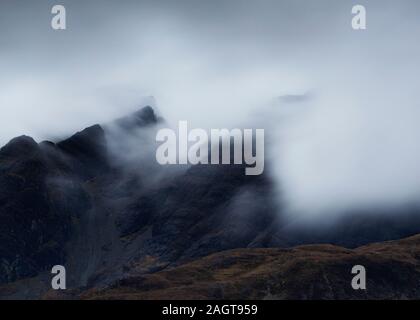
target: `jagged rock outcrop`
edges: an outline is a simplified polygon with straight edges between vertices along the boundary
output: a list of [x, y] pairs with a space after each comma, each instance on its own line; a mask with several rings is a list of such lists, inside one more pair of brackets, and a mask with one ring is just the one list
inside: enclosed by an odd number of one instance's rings
[[58, 143], [56, 148], [67, 156], [73, 170], [80, 178], [87, 179], [106, 173], [107, 169], [109, 169], [106, 144], [104, 131], [100, 125], [94, 125], [79, 132], [67, 139]]
[[[80, 236], [76, 234], [87, 231], [82, 225], [91, 219], [89, 215], [98, 210], [95, 191], [88, 184], [96, 179], [102, 181], [112, 179], [117, 185], [120, 178], [109, 162], [108, 148], [104, 129], [98, 124], [85, 129], [58, 143], [44, 141], [38, 144], [31, 137], [23, 136], [11, 140], [7, 145], [0, 149], [0, 283], [12, 282], [19, 279], [33, 277], [57, 264], [66, 264], [71, 252], [72, 239]], [[150, 125], [158, 121], [153, 109], [146, 107], [131, 115], [117, 121], [116, 124], [129, 131], [139, 127]]]
[[162, 120], [155, 114], [154, 110], [150, 106], [146, 106], [130, 115], [116, 120], [114, 123], [115, 124], [123, 129], [129, 131], [145, 127], [156, 124]]
[[57, 174], [57, 168], [51, 165], [48, 154], [30, 137], [20, 137], [13, 140], [0, 150], [0, 283], [13, 281], [20, 278], [33, 276], [55, 264], [63, 263], [65, 256], [64, 247], [70, 231], [71, 220], [88, 206], [87, 196], [78, 185], [66, 185]]

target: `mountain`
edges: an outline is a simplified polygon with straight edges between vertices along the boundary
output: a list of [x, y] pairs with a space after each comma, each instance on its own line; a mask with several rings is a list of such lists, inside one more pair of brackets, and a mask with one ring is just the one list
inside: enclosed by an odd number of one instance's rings
[[57, 184], [57, 179], [65, 179], [68, 175], [65, 171], [70, 168], [60, 159], [56, 158], [54, 151], [46, 150], [44, 145], [39, 145], [31, 138], [23, 136], [14, 139], [0, 150], [0, 283], [37, 275], [39, 271], [50, 268], [51, 264], [59, 264], [65, 261], [65, 253], [62, 249], [69, 237], [71, 222], [74, 217], [85, 211], [88, 206], [87, 197], [82, 188], [80, 183], [74, 180], [67, 184], [63, 183]]
[[[397, 215], [354, 213], [345, 218], [317, 227], [285, 219], [281, 203], [276, 197], [275, 187], [268, 168], [261, 176], [246, 176], [243, 165], [206, 165], [166, 167], [159, 166], [155, 160], [155, 133], [164, 122], [149, 106], [110, 123], [91, 126], [62, 141], [36, 143], [31, 137], [16, 137], [0, 150], [0, 298], [36, 299], [42, 297], [53, 298], [59, 293], [50, 291], [51, 267], [60, 263], [66, 267], [69, 297], [95, 298], [122, 297], [126, 298], [157, 297], [179, 296], [197, 293], [197, 297], [244, 298], [291, 297], [308, 298], [325, 297], [321, 295], [299, 293], [299, 282], [294, 273], [293, 260], [300, 267], [299, 272], [312, 272], [318, 260], [330, 266], [322, 277], [332, 278], [334, 288], [340, 284], [339, 273], [348, 273], [346, 259], [352, 257], [370, 257], [374, 253], [358, 247], [375, 242], [399, 239], [420, 233], [420, 209], [403, 207]], [[385, 266], [415, 275], [417, 256], [410, 239], [397, 245], [383, 244], [389, 252], [397, 249], [411, 254], [416, 263], [406, 270], [395, 251], [395, 258], [377, 257]], [[197, 282], [197, 287], [186, 285], [188, 274]], [[285, 284], [280, 289], [273, 284], [277, 280]], [[304, 244], [318, 244], [314, 246], [290, 248]], [[229, 286], [247, 288], [240, 292]], [[406, 297], [418, 296], [418, 292], [414, 291]], [[387, 297], [388, 288], [384, 287], [382, 294]], [[354, 297], [346, 293], [339, 297]]]

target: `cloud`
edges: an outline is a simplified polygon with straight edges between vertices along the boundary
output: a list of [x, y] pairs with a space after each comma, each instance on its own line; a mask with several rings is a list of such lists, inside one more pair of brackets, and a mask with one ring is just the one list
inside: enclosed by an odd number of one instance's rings
[[[233, 1], [185, 1], [124, 1], [66, 1], [68, 30], [62, 32], [52, 31], [49, 25], [51, 1], [1, 3], [0, 100], [1, 115], [0, 128], [1, 145], [19, 134], [30, 134], [38, 140], [68, 135], [94, 123], [105, 122], [137, 109], [152, 95], [162, 116], [173, 124], [186, 119], [192, 127], [216, 128], [254, 122], [272, 128], [271, 164], [282, 190], [282, 196], [293, 214], [316, 215], [365, 206], [389, 206], [416, 200], [419, 190], [419, 154], [416, 141], [420, 134], [416, 121], [419, 117], [418, 80], [420, 47], [416, 41], [420, 24], [415, 14], [420, 6], [417, 1], [360, 1], [367, 6], [368, 31], [358, 32], [351, 30], [351, 8], [354, 1], [278, 1], [268, 0], [255, 2]], [[300, 95], [308, 92], [310, 97], [304, 101], [272, 103], [281, 95]]]

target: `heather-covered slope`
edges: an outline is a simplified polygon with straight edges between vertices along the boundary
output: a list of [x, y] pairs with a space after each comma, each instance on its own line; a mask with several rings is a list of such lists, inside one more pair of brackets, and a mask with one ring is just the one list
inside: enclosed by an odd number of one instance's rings
[[[238, 249], [217, 253], [184, 265], [148, 275], [136, 274], [136, 266], [133, 266], [130, 276], [103, 290], [92, 289], [79, 295], [84, 299], [420, 299], [420, 235], [402, 240], [373, 244], [352, 250], [330, 245], [310, 245], [285, 249]], [[351, 270], [354, 265], [363, 265], [367, 271], [367, 290], [354, 291], [351, 286]]]

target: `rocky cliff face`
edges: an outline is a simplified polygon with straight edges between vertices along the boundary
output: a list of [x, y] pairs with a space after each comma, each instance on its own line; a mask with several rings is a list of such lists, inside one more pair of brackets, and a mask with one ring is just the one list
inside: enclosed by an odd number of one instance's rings
[[55, 264], [65, 262], [65, 253], [63, 249], [71, 231], [72, 220], [87, 209], [89, 205], [88, 195], [84, 191], [79, 180], [72, 175], [70, 168], [64, 160], [56, 158], [55, 146], [44, 143], [39, 145], [32, 139], [28, 137], [20, 137], [13, 140], [0, 150], [0, 282], [9, 282], [21, 278], [33, 276]]

